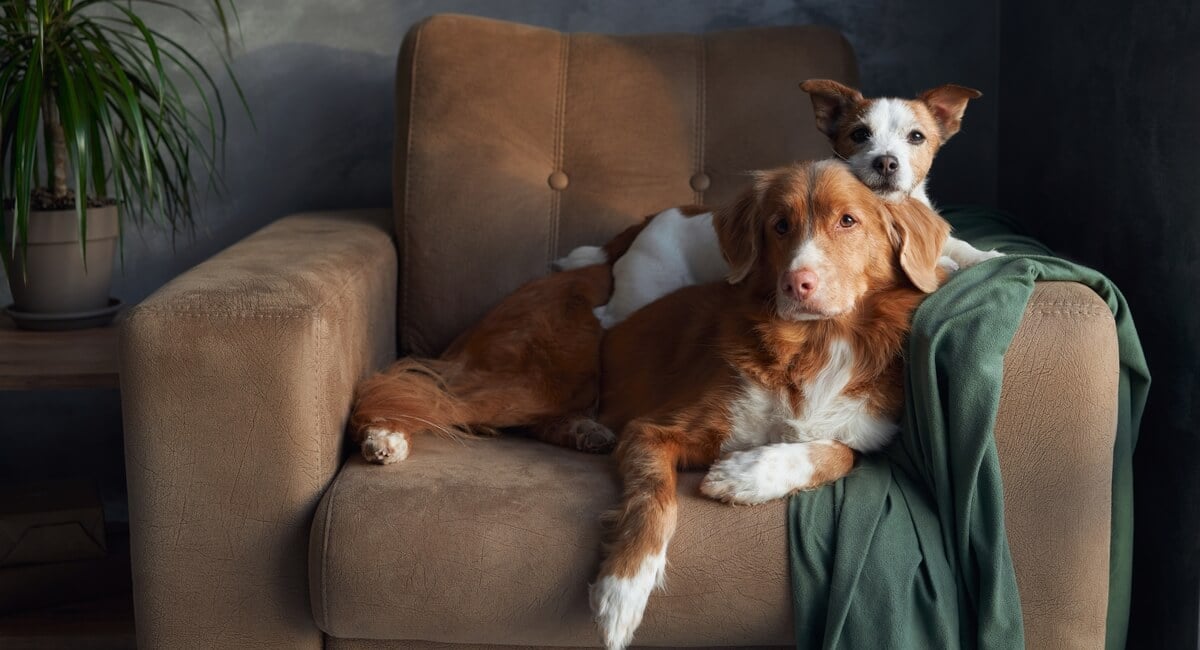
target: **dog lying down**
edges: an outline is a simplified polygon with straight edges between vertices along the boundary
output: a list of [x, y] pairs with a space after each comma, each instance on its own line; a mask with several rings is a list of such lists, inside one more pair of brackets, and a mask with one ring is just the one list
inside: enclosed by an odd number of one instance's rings
[[[940, 147], [959, 131], [967, 102], [982, 95], [977, 90], [949, 84], [925, 92], [914, 99], [881, 98], [867, 99], [858, 91], [831, 80], [808, 80], [800, 86], [811, 95], [818, 129], [829, 138], [836, 154], [846, 161], [859, 179], [886, 200], [896, 202], [912, 197], [931, 207], [925, 187], [931, 164]], [[613, 262], [614, 287], [611, 300], [595, 312], [603, 327], [609, 328], [651, 302], [685, 286], [734, 278], [721, 254], [712, 222], [713, 214], [702, 207], [689, 206], [667, 210], [647, 220], [645, 227], [620, 259], [610, 259], [602, 248], [581, 246], [554, 264], [557, 269], [568, 269], [600, 263]], [[942, 253], [941, 264], [949, 271], [965, 268], [1002, 254], [993, 251], [981, 252], [962, 241], [950, 237]]]
[[600, 421], [619, 434], [616, 456], [623, 487], [622, 503], [614, 515], [608, 551], [591, 591], [592, 608], [606, 647], [626, 648], [640, 622], [651, 591], [663, 581], [667, 548], [676, 524], [676, 469], [709, 468], [700, 490], [709, 497], [733, 503], [758, 504], [836, 480], [851, 471], [856, 451], [877, 451], [893, 438], [903, 400], [902, 348], [912, 313], [927, 293], [937, 289], [946, 272], [937, 263], [949, 231], [947, 223], [916, 197], [888, 202], [871, 191], [840, 161], [819, 161], [756, 174], [753, 183], [736, 201], [714, 213], [713, 223], [734, 281], [686, 287], [646, 307], [610, 330], [604, 344]]
[[[385, 465], [403, 460], [410, 453], [413, 433], [436, 432], [446, 435], [489, 433], [507, 427], [528, 429], [539, 440], [584, 451], [608, 452], [616, 442], [613, 433], [593, 420], [599, 387], [599, 352], [604, 332], [593, 313], [611, 326], [642, 305], [677, 288], [728, 277], [729, 267], [718, 246], [710, 212], [701, 207], [671, 209], [629, 227], [602, 248], [580, 248], [562, 261], [567, 270], [531, 282], [517, 289], [462, 335], [437, 359], [405, 358], [359, 384], [350, 421], [350, 434], [368, 461]], [[979, 92], [951, 84], [932, 89], [913, 100], [865, 99], [859, 92], [829, 80], [811, 80], [801, 85], [811, 95], [817, 127], [830, 138], [835, 150], [861, 180], [886, 199], [896, 200], [911, 196], [928, 205], [923, 183], [939, 147], [959, 130], [967, 102]], [[994, 256], [950, 239], [941, 262], [944, 267], [966, 266]], [[685, 269], [664, 281], [640, 270], [657, 259], [662, 263]]]

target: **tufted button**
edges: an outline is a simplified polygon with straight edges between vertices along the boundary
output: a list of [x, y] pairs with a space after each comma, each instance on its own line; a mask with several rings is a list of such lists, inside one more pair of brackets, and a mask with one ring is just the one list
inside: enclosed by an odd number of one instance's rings
[[555, 170], [548, 178], [548, 184], [552, 189], [562, 191], [569, 185], [569, 178], [562, 170]]
[[692, 176], [690, 180], [690, 185], [692, 189], [698, 192], [706, 191], [709, 188], [711, 181], [710, 177], [706, 174], [702, 172], [698, 172]]

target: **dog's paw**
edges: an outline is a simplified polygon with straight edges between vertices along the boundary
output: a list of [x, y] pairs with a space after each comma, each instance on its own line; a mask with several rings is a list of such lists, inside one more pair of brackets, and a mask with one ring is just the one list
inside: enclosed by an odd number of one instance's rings
[[571, 251], [568, 255], [551, 262], [552, 269], [558, 271], [566, 271], [594, 265], [607, 263], [607, 255], [602, 248], [594, 246], [580, 246]]
[[994, 250], [982, 251], [981, 250], [978, 261], [976, 263], [993, 259], [1005, 256], [1005, 253], [999, 251], [992, 249]]
[[662, 583], [665, 570], [665, 553], [646, 556], [634, 577], [625, 578], [609, 575], [600, 577], [595, 584], [590, 587], [589, 596], [590, 605], [604, 645], [607, 650], [623, 650], [630, 645], [636, 630], [640, 624], [651, 592]]
[[983, 251], [973, 250], [972, 251], [961, 253], [956, 257], [956, 264], [963, 269], [969, 268], [986, 261], [1004, 256], [1004, 253], [994, 250]]
[[716, 500], [737, 504], [759, 504], [783, 497], [809, 482], [813, 473], [813, 465], [800, 446], [795, 448], [771, 445], [733, 453], [713, 464], [700, 486], [702, 494]]
[[361, 453], [368, 462], [379, 464], [390, 464], [406, 459], [409, 453], [408, 437], [404, 434], [381, 427], [373, 427], [366, 428], [361, 446]]
[[609, 428], [590, 418], [580, 418], [572, 421], [570, 433], [574, 440], [576, 449], [588, 453], [608, 453], [615, 447], [617, 440], [616, 436]]
[[611, 328], [620, 322], [620, 319], [611, 314], [608, 304], [593, 309], [593, 313], [599, 322], [602, 328], [606, 330]]
[[959, 264], [949, 256], [940, 256], [937, 263], [939, 267], [948, 273], [956, 273], [960, 268]]

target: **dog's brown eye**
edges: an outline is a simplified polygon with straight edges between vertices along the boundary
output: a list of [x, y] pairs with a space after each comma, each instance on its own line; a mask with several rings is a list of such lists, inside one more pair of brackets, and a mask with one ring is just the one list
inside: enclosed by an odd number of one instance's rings
[[775, 222], [774, 229], [778, 235], [786, 235], [790, 230], [790, 225], [788, 221], [784, 218], [780, 218]]
[[843, 228], [849, 228], [854, 226], [858, 222], [852, 215], [848, 214], [844, 214], [841, 218], [839, 222], [839, 226]]
[[864, 127], [860, 127], [852, 132], [850, 136], [851, 140], [856, 143], [862, 143], [867, 141], [871, 136], [870, 130]]
[[926, 139], [925, 135], [921, 131], [914, 130], [909, 134], [908, 138], [908, 142], [915, 145], [923, 143]]

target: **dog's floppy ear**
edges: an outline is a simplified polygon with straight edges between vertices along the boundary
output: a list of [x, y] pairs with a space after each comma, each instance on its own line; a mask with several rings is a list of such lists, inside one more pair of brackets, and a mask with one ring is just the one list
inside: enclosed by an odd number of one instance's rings
[[962, 118], [969, 100], [978, 98], [983, 95], [980, 91], [970, 88], [953, 84], [947, 84], [926, 91], [920, 94], [919, 98], [930, 110], [938, 123], [942, 141], [947, 140], [960, 130]]
[[759, 214], [762, 194], [767, 181], [766, 174], [757, 171], [753, 178], [753, 182], [732, 201], [714, 212], [713, 217], [713, 226], [716, 231], [722, 254], [731, 269], [727, 278], [730, 284], [739, 283], [747, 277], [753, 269], [760, 254], [761, 218]]
[[909, 198], [900, 203], [887, 204], [892, 214], [895, 236], [898, 240], [900, 266], [913, 285], [925, 293], [931, 293], [939, 287], [941, 282], [938, 261], [950, 231], [950, 226], [945, 220], [922, 202]]
[[861, 93], [836, 81], [825, 79], [811, 79], [800, 84], [801, 89], [810, 94], [817, 128], [831, 139], [836, 138], [841, 122], [853, 107], [865, 100]]

